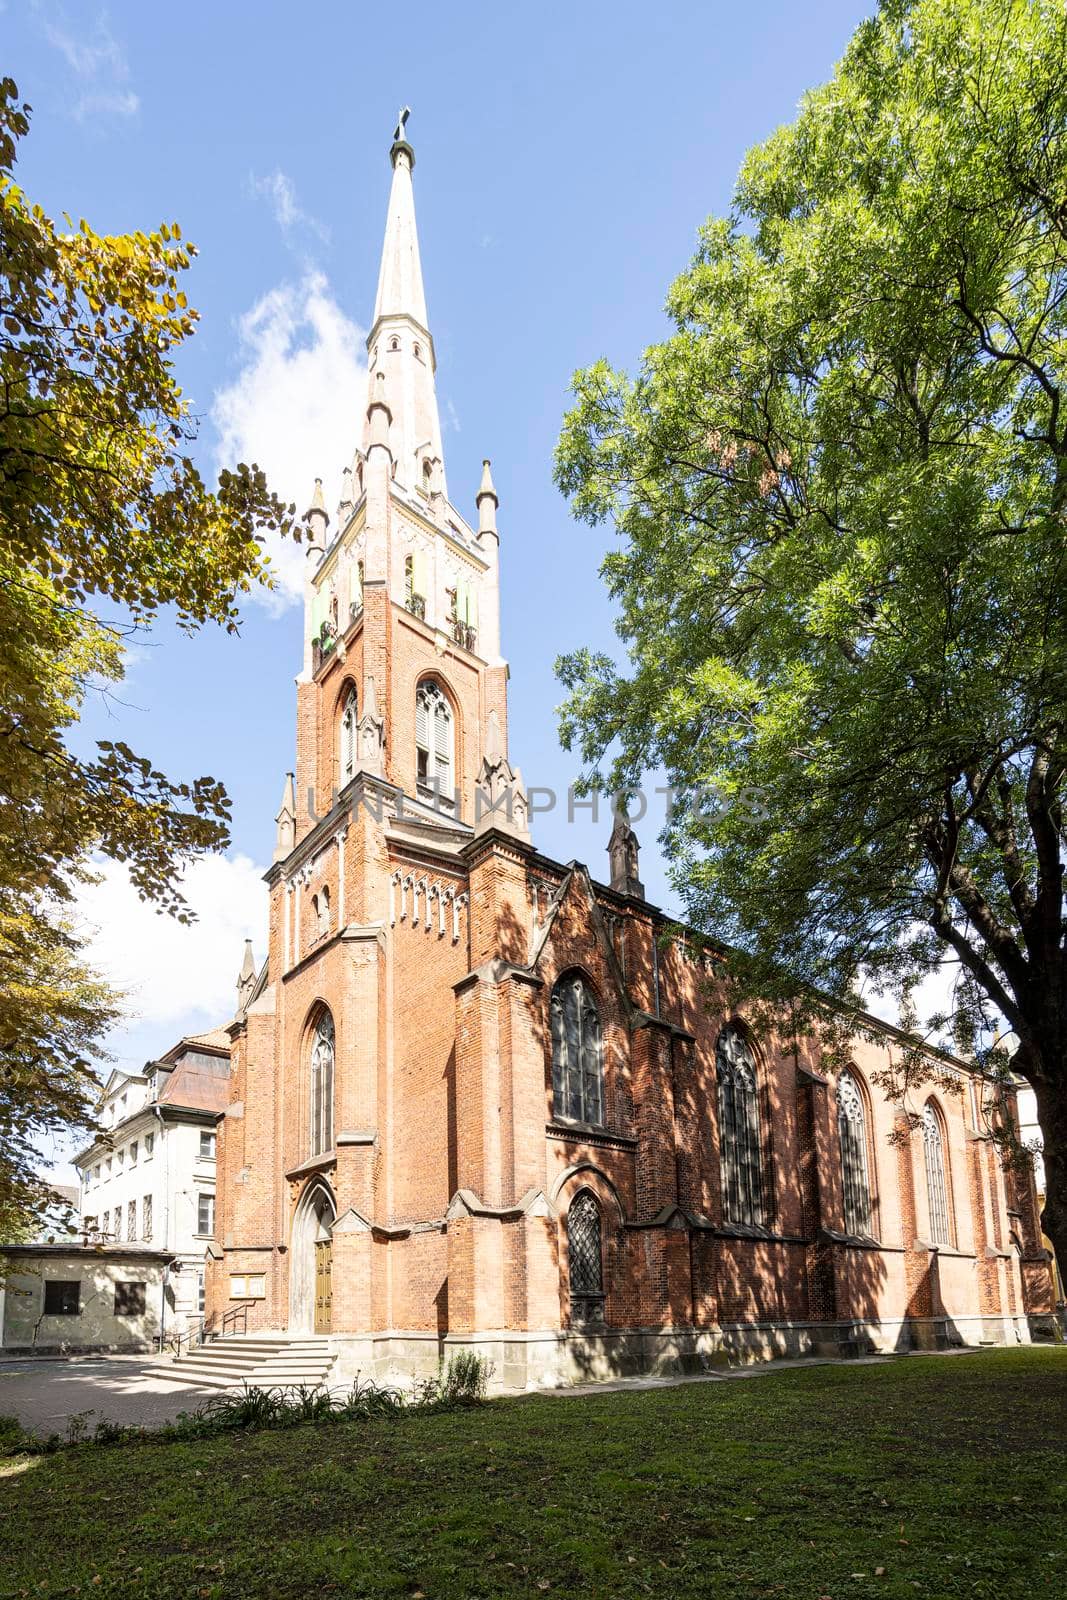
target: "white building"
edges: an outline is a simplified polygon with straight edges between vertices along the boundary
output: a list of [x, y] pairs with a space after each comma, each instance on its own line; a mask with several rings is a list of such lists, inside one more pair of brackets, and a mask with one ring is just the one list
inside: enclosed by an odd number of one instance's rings
[[103, 1132], [74, 1159], [81, 1178], [79, 1207], [85, 1236], [108, 1244], [147, 1247], [172, 1254], [167, 1295], [168, 1331], [180, 1329], [204, 1313], [204, 1258], [215, 1231], [216, 1118], [226, 1104], [230, 1041], [224, 1030], [184, 1038], [160, 1059], [147, 1063], [141, 1075], [113, 1071], [95, 1107]]

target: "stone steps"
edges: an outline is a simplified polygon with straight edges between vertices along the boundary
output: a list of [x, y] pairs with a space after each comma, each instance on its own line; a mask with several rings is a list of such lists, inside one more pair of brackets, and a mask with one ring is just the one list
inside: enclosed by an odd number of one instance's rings
[[325, 1382], [335, 1359], [324, 1338], [239, 1335], [215, 1340], [168, 1360], [162, 1360], [148, 1369], [145, 1375], [201, 1389], [221, 1391], [248, 1385], [259, 1388], [315, 1387]]

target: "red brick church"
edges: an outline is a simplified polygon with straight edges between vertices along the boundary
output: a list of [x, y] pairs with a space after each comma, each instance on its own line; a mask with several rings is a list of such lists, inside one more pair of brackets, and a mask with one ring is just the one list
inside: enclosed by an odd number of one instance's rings
[[1031, 1181], [1004, 1173], [990, 1136], [987, 1085], [963, 1061], [939, 1058], [940, 1081], [904, 1142], [889, 1142], [903, 1114], [874, 1083], [901, 1040], [888, 1026], [879, 1045], [858, 1042], [850, 1069], [828, 1077], [811, 1045], [755, 1037], [716, 1002], [713, 975], [642, 894], [634, 835], [621, 823], [611, 837], [609, 882], [541, 855], [530, 839], [523, 781], [508, 754], [507, 664], [500, 650], [498, 496], [486, 461], [472, 526], [449, 499], [435, 390], [435, 354], [422, 283], [413, 198], [414, 155], [402, 122], [392, 147], [392, 184], [368, 354], [369, 392], [363, 429], [332, 524], [317, 486], [308, 524], [304, 662], [298, 679], [296, 757], [277, 820], [267, 960], [258, 975], [246, 960], [232, 1036], [231, 1100], [219, 1122], [216, 1237], [207, 1274], [208, 1314], [248, 1306], [248, 1328], [328, 1336], [337, 1374], [426, 1372], [452, 1350], [474, 1348], [494, 1361], [497, 1383], [521, 1388], [597, 1374], [692, 1367], [729, 1356], [1023, 1341], [1052, 1300]]

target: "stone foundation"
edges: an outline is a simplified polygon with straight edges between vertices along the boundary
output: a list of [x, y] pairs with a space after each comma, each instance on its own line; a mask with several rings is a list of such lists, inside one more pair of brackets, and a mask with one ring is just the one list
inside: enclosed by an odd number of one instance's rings
[[909, 1318], [883, 1322], [829, 1322], [736, 1324], [699, 1330], [689, 1328], [608, 1330], [598, 1332], [516, 1331], [440, 1336], [429, 1332], [399, 1331], [362, 1335], [333, 1335], [330, 1343], [338, 1358], [330, 1377], [331, 1387], [347, 1387], [357, 1376], [407, 1387], [415, 1380], [435, 1376], [441, 1362], [457, 1351], [475, 1351], [493, 1364], [490, 1392], [499, 1394], [534, 1391], [627, 1377], [688, 1375], [778, 1359], [825, 1358], [853, 1359], [867, 1355], [1028, 1344], [1032, 1336], [1026, 1317], [974, 1317]]

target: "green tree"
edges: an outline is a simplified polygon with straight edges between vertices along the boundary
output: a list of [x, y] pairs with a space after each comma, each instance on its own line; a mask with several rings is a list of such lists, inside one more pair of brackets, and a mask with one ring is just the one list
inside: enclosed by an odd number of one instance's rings
[[[11, 1234], [46, 1197], [33, 1177], [42, 1135], [87, 1126], [98, 1085], [93, 1070], [120, 1003], [88, 966], [69, 913], [72, 897], [98, 851], [126, 864], [139, 892], [182, 920], [191, 916], [180, 891], [180, 867], [192, 854], [221, 847], [228, 839], [229, 806], [224, 787], [211, 777], [177, 784], [123, 743], [100, 743], [91, 757], [76, 754], [68, 741], [88, 691], [121, 679], [125, 628], [149, 623], [165, 606], [187, 630], [211, 621], [235, 629], [239, 594], [270, 578], [262, 543], [264, 530], [295, 533], [294, 511], [272, 496], [259, 469], [239, 466], [208, 488], [192, 460], [195, 422], [175, 378], [172, 358], [197, 322], [178, 283], [194, 252], [175, 226], [116, 237], [97, 236], [85, 222], [59, 229], [13, 180], [17, 144], [28, 133], [29, 113], [9, 78], [0, 84], [0, 936], [0, 1239]], [[97, 615], [101, 602], [111, 602], [124, 620], [120, 627]]]
[[[630, 664], [580, 650], [562, 660], [564, 739], [578, 744], [594, 780], [632, 786], [649, 763], [662, 764], [681, 798], [666, 833], [674, 879], [694, 923], [737, 946], [732, 968], [756, 995], [821, 992], [853, 1006], [862, 974], [900, 996], [947, 958], [959, 972], [949, 1014], [958, 1045], [993, 1067], [1009, 1062], [1035, 1089], [1045, 1142], [1047, 1232], [1067, 1261], [1067, 974], [1063, 891], [1067, 697], [1067, 13], [1063, 0], [888, 0], [858, 29], [831, 81], [805, 97], [796, 119], [745, 158], [730, 215], [704, 225], [695, 259], [669, 291], [672, 336], [650, 349], [633, 378], [600, 363], [578, 374], [557, 455], [557, 480], [583, 519], [615, 522], [622, 544], [603, 565]], [[1007, 1054], [990, 1045], [1000, 1018], [1014, 1031]], [[708, 787], [718, 795], [719, 813], [695, 797]]]

